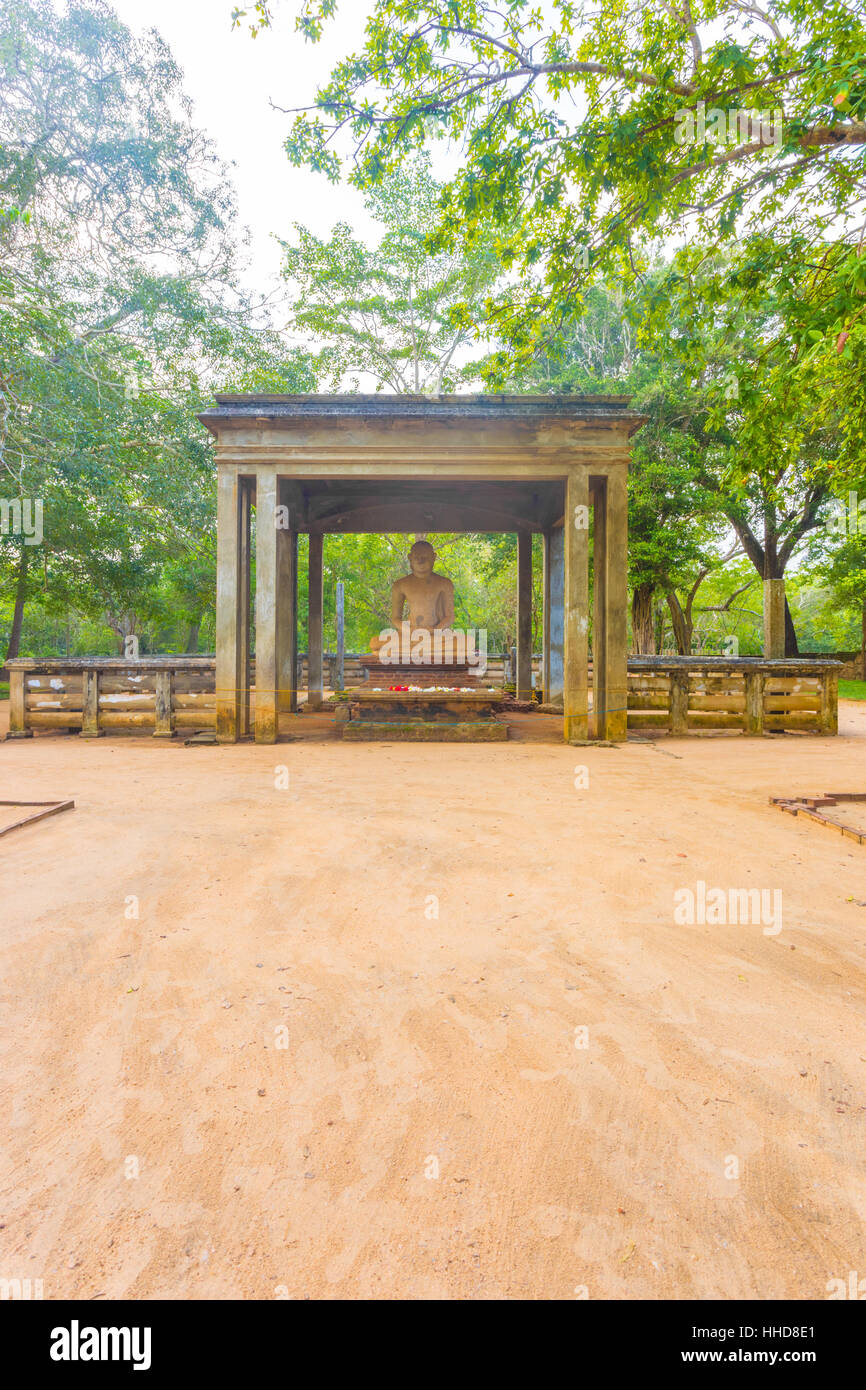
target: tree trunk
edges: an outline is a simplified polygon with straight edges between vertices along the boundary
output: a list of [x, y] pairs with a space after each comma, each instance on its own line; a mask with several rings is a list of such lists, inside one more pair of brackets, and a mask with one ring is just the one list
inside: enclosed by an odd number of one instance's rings
[[797, 635], [786, 597], [785, 604], [785, 656], [790, 658], [799, 656], [799, 651]]
[[861, 648], [861, 679], [866, 681], [866, 595], [865, 593], [862, 602]]
[[653, 584], [645, 582], [635, 587], [632, 597], [632, 621], [634, 650], [636, 654], [655, 654], [655, 639], [653, 615]]
[[664, 648], [664, 633], [665, 623], [663, 606], [661, 602], [654, 603], [654, 643], [656, 652], [661, 653]]
[[[763, 548], [749, 526], [735, 510], [722, 502], [723, 508], [741, 543], [746, 554], [763, 579], [783, 579], [786, 566], [798, 541], [809, 531], [818, 525], [821, 505], [828, 495], [828, 489], [822, 485], [811, 490], [802, 515], [780, 547], [774, 507], [768, 499], [763, 506], [764, 542]], [[799, 655], [797, 635], [786, 598], [785, 611], [785, 653], [787, 657]]]
[[124, 656], [125, 638], [129, 635], [134, 635], [137, 624], [136, 614], [126, 612], [115, 614], [107, 610], [105, 614], [106, 625], [115, 632], [118, 643], [118, 652], [119, 656]]
[[189, 623], [187, 639], [185, 649], [185, 654], [197, 654], [199, 645], [199, 636], [201, 620], [200, 618]]
[[28, 567], [28, 551], [26, 545], [22, 544], [21, 555], [19, 563], [12, 623], [6, 657], [6, 661], [17, 659], [19, 654], [22, 629]]
[[666, 597], [671, 616], [673, 631], [678, 655], [687, 656], [691, 654], [691, 647], [693, 623], [684, 610], [675, 591], [671, 589], [667, 591]]
[[[784, 579], [785, 564], [779, 555], [776, 512], [774, 507], [768, 503], [764, 506], [764, 552], [763, 579]], [[785, 657], [795, 657], [799, 656], [798, 640], [786, 596], [785, 603]]]

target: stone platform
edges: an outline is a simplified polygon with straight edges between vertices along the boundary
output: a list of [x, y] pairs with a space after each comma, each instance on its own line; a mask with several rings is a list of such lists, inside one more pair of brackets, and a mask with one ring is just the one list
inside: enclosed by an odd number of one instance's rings
[[367, 680], [347, 693], [349, 698], [337, 708], [338, 725], [344, 739], [351, 741], [388, 740], [401, 741], [502, 741], [508, 738], [507, 725], [498, 719], [494, 707], [504, 694], [501, 688], [486, 685], [465, 666], [444, 666], [415, 668], [380, 665], [373, 661], [373, 672]]
[[392, 719], [384, 720], [361, 719], [347, 721], [342, 727], [342, 738], [347, 741], [421, 741], [454, 742], [502, 741], [508, 740], [508, 727], [497, 719], [481, 720], [459, 720], [453, 723], [426, 720], [413, 716], [402, 721]]

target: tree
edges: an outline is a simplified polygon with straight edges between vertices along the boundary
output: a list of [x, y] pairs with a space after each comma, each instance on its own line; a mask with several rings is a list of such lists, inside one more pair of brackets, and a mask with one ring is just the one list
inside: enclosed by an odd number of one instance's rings
[[[641, 341], [639, 326], [647, 317], [647, 299], [655, 290], [655, 280], [629, 297], [614, 279], [601, 280], [587, 292], [583, 316], [562, 336], [560, 344], [524, 369], [517, 368], [509, 383], [522, 389], [567, 392], [629, 394], [632, 407], [647, 414], [647, 422], [634, 439], [629, 479], [629, 574], [632, 597], [632, 633], [634, 649], [641, 654], [657, 650], [657, 598], [668, 604], [678, 649], [683, 655], [691, 651], [692, 609], [701, 582], [722, 561], [716, 549], [724, 518], [719, 498], [704, 486], [702, 474], [712, 439], [701, 426], [708, 409], [706, 397], [692, 384], [677, 355], [667, 355], [662, 337], [651, 345]], [[656, 280], [666, 272], [662, 266], [655, 271]], [[686, 590], [682, 604], [677, 592]]]
[[[659, 593], [668, 606], [678, 653], [688, 655], [692, 650], [693, 606], [700, 586], [709, 573], [725, 561], [712, 546], [719, 533], [719, 509], [702, 488], [698, 479], [697, 448], [686, 432], [671, 428], [668, 412], [661, 401], [635, 447], [630, 475], [629, 518], [629, 568], [632, 591], [632, 627], [634, 651], [649, 654], [658, 649], [653, 598]], [[682, 603], [678, 591], [685, 591]]]
[[15, 554], [15, 603], [9, 655], [16, 655], [24, 602], [40, 570], [43, 590], [65, 567], [49, 564], [48, 554], [88, 564], [95, 520], [104, 514], [107, 498], [130, 493], [128, 432], [144, 404], [139, 385], [158, 343], [164, 362], [177, 359], [207, 312], [210, 274], [230, 266], [233, 253], [228, 224], [233, 212], [230, 188], [206, 140], [188, 122], [179, 73], [156, 35], [136, 40], [104, 4], [72, 4], [63, 17], [41, 0], [25, 0], [0, 15], [0, 204], [16, 211], [0, 221], [0, 332], [4, 347], [0, 375], [0, 485], [8, 498], [43, 500], [48, 527], [39, 565], [19, 536], [2, 536], [3, 550]]
[[168, 618], [170, 599], [200, 602], [205, 578], [213, 563], [200, 538], [213, 528], [213, 464], [209, 440], [195, 419], [213, 385], [308, 390], [314, 383], [307, 354], [287, 348], [237, 288], [233, 194], [206, 138], [191, 125], [178, 71], [156, 34], [135, 39], [104, 4], [71, 4], [63, 17], [41, 0], [26, 0], [0, 13], [0, 206], [15, 213], [0, 219], [0, 496], [21, 506], [39, 500], [44, 509], [44, 539], [37, 547], [8, 525], [0, 536], [0, 578], [12, 604], [7, 660], [18, 654], [28, 598], [57, 613], [73, 608], [108, 622], [118, 636]]
[[284, 242], [284, 275], [293, 285], [297, 297], [293, 315], [294, 327], [327, 344], [318, 356], [318, 368], [336, 389], [360, 372], [375, 379], [378, 390], [442, 393], [478, 377], [478, 363], [461, 360], [474, 335], [474, 323], [501, 270], [490, 242], [479, 241], [469, 253], [445, 252], [431, 256], [425, 242], [439, 215], [440, 187], [430, 174], [428, 159], [422, 157], [370, 190], [366, 207], [386, 229], [378, 246], [372, 249], [354, 235], [348, 224], [338, 224], [325, 242], [296, 224], [297, 246]]
[[[344, 144], [351, 142], [354, 182], [367, 188], [436, 137], [459, 144], [464, 158], [449, 188], [443, 239], [470, 241], [491, 217], [500, 226], [503, 259], [525, 271], [500, 302], [496, 322], [515, 354], [531, 354], [552, 328], [579, 314], [582, 295], [597, 269], [630, 268], [636, 239], [682, 231], [713, 243], [758, 229], [787, 241], [796, 230], [815, 244], [830, 226], [843, 225], [846, 256], [828, 291], [829, 300], [857, 269], [866, 140], [866, 28], [856, 0], [766, 0], [762, 6], [741, 0], [682, 1], [625, 7], [612, 0], [553, 0], [544, 8], [525, 0], [376, 0], [362, 51], [338, 63], [310, 109], [297, 111], [288, 145], [290, 157], [339, 178]], [[335, 0], [305, 0], [296, 23], [304, 38], [317, 42], [336, 9]], [[841, 306], [845, 330], [863, 340], [862, 295], [857, 287]], [[257, 4], [253, 27], [272, 24], [278, 4]]]
[[847, 497], [836, 513], [850, 523], [837, 528], [834, 533], [835, 544], [831, 544], [820, 558], [815, 572], [828, 586], [835, 604], [847, 609], [856, 608], [860, 612], [861, 675], [866, 681], [866, 521], [863, 516], [864, 511], [855, 494], [850, 494], [854, 505], [850, 505]]
[[[852, 440], [845, 426], [845, 405], [826, 388], [828, 373], [808, 349], [806, 308], [818, 268], [808, 260], [793, 266], [781, 261], [763, 237], [755, 237], [737, 254], [721, 256], [713, 248], [689, 246], [646, 285], [639, 336], [679, 369], [690, 397], [699, 406], [694, 424], [707, 442], [700, 471], [700, 484], [715, 497], [761, 579], [779, 579], [822, 521], [835, 482], [853, 468], [862, 474], [862, 461], [852, 454]], [[795, 656], [799, 650], [790, 607], [786, 604], [785, 654]], [[836, 371], [834, 386], [841, 387], [841, 375]]]

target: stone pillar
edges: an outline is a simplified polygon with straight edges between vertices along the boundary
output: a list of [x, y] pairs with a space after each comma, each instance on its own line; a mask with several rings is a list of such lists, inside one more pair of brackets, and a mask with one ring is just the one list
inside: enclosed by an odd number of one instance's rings
[[255, 686], [255, 739], [257, 743], [275, 743], [278, 735], [277, 629], [278, 625], [277, 590], [278, 544], [277, 510], [278, 502], [278, 480], [274, 469], [263, 468], [258, 471], [256, 487], [256, 537]]
[[768, 579], [763, 582], [764, 655], [766, 659], [782, 659], [785, 655], [785, 579]]
[[542, 658], [541, 671], [542, 697], [545, 702], [550, 701], [551, 677], [551, 647], [550, 638], [551, 602], [551, 531], [545, 531], [542, 538], [543, 544], [542, 615]]
[[241, 737], [249, 736], [251, 730], [250, 707], [251, 594], [251, 508], [253, 485], [252, 479], [240, 479], [238, 503], [240, 511], [239, 526], [239, 635], [240, 657], [240, 683], [238, 707], [238, 732]]
[[345, 639], [344, 616], [344, 581], [337, 581], [336, 588], [336, 659], [334, 679], [332, 689], [341, 693], [345, 686]]
[[532, 532], [519, 530], [517, 537], [517, 653], [516, 696], [518, 700], [532, 700]]
[[550, 534], [549, 561], [550, 594], [549, 615], [549, 657], [550, 667], [547, 699], [560, 702], [563, 696], [564, 650], [564, 527], [556, 527]]
[[625, 740], [627, 736], [627, 710], [628, 688], [627, 662], [628, 652], [627, 622], [628, 606], [628, 464], [625, 458], [607, 477], [605, 514], [606, 553], [605, 612], [605, 665], [606, 687], [604, 732], [596, 735], [611, 740]]
[[607, 477], [599, 477], [592, 480], [591, 491], [593, 506], [593, 596], [592, 673], [593, 729], [595, 739], [606, 739], [608, 686], [607, 677], [607, 624], [608, 606], [607, 583], [608, 559], [607, 530]]
[[281, 709], [292, 709], [295, 698], [295, 642], [294, 607], [296, 571], [297, 533], [282, 525], [286, 513], [279, 513], [279, 482], [275, 469], [264, 467], [258, 470], [256, 500], [256, 653], [255, 738], [257, 743], [275, 743], [278, 736], [278, 717]]
[[[297, 653], [298, 649], [297, 631], [298, 555], [298, 532], [291, 524], [287, 527], [281, 525], [277, 532], [277, 672], [278, 710], [295, 713], [298, 707]], [[282, 517], [290, 516], [288, 499], [281, 491]]]
[[216, 636], [216, 737], [219, 742], [236, 742], [240, 732], [240, 697], [247, 664], [243, 659], [243, 624], [241, 614], [242, 590], [240, 567], [242, 554], [241, 533], [241, 481], [233, 469], [218, 466]]
[[587, 468], [579, 465], [567, 477], [564, 531], [565, 576], [564, 581], [564, 736], [567, 741], [585, 741], [588, 737], [588, 538], [589, 494]]
[[308, 709], [317, 709], [321, 707], [323, 696], [323, 539], [322, 533], [310, 532], [309, 537], [308, 591]]

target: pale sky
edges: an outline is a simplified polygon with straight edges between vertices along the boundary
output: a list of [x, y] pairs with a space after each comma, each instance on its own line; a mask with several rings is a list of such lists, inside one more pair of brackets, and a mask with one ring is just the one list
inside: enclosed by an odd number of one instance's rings
[[324, 176], [291, 166], [282, 147], [292, 118], [272, 109], [269, 101], [288, 108], [308, 104], [336, 61], [361, 47], [367, 0], [343, 0], [337, 22], [328, 25], [321, 44], [307, 44], [293, 30], [293, 7], [284, 5], [275, 28], [252, 39], [247, 28], [231, 29], [231, 13], [237, 0], [109, 0], [121, 20], [133, 31], [155, 28], [165, 40], [184, 75], [184, 90], [194, 103], [193, 121], [211, 137], [221, 158], [234, 163], [232, 175], [237, 192], [240, 220], [251, 230], [249, 284], [261, 290], [274, 286], [281, 255], [272, 233], [290, 239], [293, 222], [302, 222], [318, 235], [325, 235], [337, 220], [346, 220], [365, 238], [378, 241], [377, 226], [365, 211], [361, 194], [352, 187], [332, 185]]

